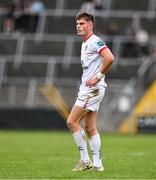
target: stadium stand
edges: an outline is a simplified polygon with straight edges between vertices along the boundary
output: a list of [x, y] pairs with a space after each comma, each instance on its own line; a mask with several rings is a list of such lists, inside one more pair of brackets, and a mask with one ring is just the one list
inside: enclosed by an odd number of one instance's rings
[[[37, 89], [41, 85], [52, 83], [57, 87], [65, 101], [70, 108], [74, 102], [79, 82], [79, 78], [82, 72], [79, 59], [81, 40], [76, 36], [75, 21], [75, 16], [79, 11], [83, 1], [63, 0], [43, 0], [46, 10], [40, 16], [36, 33], [20, 32], [3, 33], [3, 28], [6, 10], [10, 0], [1, 0], [0, 3], [0, 87], [0, 108], [17, 108], [21, 107], [26, 108], [50, 108], [55, 109]], [[111, 47], [116, 59], [113, 67], [107, 77], [108, 87], [109, 87], [100, 110], [100, 116], [99, 127], [104, 131], [114, 132], [118, 129], [123, 119], [131, 113], [135, 104], [148, 87], [155, 79], [155, 60], [156, 46], [155, 42], [156, 38], [156, 25], [155, 27], [156, 16], [155, 12], [156, 6], [156, 1], [150, 0], [139, 0], [133, 1], [117, 0], [108, 0], [104, 9], [95, 11], [96, 23], [95, 30], [107, 44], [112, 43]], [[140, 26], [146, 29], [150, 36], [148, 44], [150, 50], [147, 56], [140, 57], [137, 50], [135, 35]], [[109, 22], [114, 22], [118, 27], [118, 33], [112, 36], [106, 33]], [[132, 23], [134, 34], [129, 36], [124, 33], [126, 27], [128, 23]], [[120, 107], [120, 103], [121, 97], [127, 97], [126, 103], [131, 105], [126, 109]], [[131, 47], [135, 48], [135, 54], [128, 53]], [[125, 49], [126, 44], [133, 44]]]

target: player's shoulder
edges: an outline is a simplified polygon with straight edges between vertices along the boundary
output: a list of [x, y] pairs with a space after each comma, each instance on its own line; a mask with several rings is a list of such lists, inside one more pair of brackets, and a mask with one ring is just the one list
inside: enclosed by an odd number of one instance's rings
[[104, 43], [104, 42], [101, 37], [98, 36], [94, 34], [92, 37], [92, 41], [96, 43], [101, 42], [99, 43]]
[[101, 40], [102, 39], [98, 36], [94, 34], [92, 36], [92, 40], [97, 41]]
[[101, 47], [105, 46], [105, 42], [98, 36], [97, 35], [93, 35], [92, 40], [92, 44], [96, 47]]

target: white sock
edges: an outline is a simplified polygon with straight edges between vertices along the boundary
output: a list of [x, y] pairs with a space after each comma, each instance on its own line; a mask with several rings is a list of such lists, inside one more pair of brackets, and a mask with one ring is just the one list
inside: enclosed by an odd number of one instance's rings
[[93, 157], [93, 166], [97, 167], [101, 167], [102, 166], [101, 153], [100, 149], [101, 147], [101, 141], [100, 136], [101, 135], [97, 134], [93, 136], [90, 138], [89, 137], [89, 142]]
[[86, 139], [84, 130], [83, 129], [81, 130], [74, 133], [73, 132], [73, 136], [77, 146], [78, 146], [80, 153], [80, 159], [84, 161], [84, 162], [88, 162], [89, 161], [89, 157], [87, 147]]

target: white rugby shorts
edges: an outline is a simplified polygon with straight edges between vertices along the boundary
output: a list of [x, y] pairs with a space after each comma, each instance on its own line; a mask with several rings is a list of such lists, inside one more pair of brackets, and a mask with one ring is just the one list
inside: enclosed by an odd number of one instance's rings
[[106, 87], [102, 86], [98, 87], [96, 89], [92, 89], [89, 91], [79, 91], [78, 96], [76, 100], [75, 105], [76, 105], [83, 108], [87, 110], [94, 111], [98, 111], [99, 109], [100, 104], [105, 94]]

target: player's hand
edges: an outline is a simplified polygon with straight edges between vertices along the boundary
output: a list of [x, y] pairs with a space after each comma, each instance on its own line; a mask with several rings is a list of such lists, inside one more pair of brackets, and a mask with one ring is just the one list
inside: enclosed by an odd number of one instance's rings
[[86, 86], [90, 88], [91, 87], [96, 85], [100, 80], [96, 77], [92, 78], [86, 81], [85, 84]]

